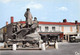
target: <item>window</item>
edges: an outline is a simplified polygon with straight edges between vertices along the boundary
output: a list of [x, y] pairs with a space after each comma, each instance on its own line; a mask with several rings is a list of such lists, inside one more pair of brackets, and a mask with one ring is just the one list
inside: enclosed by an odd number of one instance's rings
[[41, 26], [39, 26], [39, 30], [41, 31]]
[[48, 27], [45, 27], [45, 31], [48, 32]]
[[52, 31], [55, 31], [55, 27], [52, 27]]

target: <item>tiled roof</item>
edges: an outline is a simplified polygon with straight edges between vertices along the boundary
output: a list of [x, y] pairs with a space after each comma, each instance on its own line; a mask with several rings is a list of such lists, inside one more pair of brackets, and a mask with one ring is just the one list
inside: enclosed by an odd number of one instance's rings
[[[73, 22], [49, 22], [39, 21], [39, 24], [44, 24], [55, 25], [77, 25]], [[24, 24], [26, 22], [24, 21], [20, 21], [18, 22]], [[80, 26], [80, 23], [76, 23], [79, 24]]]
[[[45, 24], [56, 25], [75, 25], [75, 23], [71, 22], [49, 22], [39, 21], [39, 24]], [[79, 24], [80, 24], [80, 23], [76, 23]]]

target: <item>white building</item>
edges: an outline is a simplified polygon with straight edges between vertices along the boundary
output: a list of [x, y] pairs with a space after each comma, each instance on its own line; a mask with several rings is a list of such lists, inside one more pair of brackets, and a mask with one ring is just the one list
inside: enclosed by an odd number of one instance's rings
[[78, 21], [72, 22], [67, 22], [66, 18], [65, 20], [64, 18], [63, 22], [47, 22], [39, 21], [39, 32], [63, 32], [64, 36], [63, 40], [64, 39], [65, 39], [69, 41], [70, 36], [75, 35], [77, 35], [77, 33], [80, 33], [80, 23], [76, 22]]

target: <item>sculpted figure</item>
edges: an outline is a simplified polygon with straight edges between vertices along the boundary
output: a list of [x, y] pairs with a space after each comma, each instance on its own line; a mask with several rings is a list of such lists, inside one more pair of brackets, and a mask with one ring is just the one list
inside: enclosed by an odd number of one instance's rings
[[32, 19], [32, 14], [30, 13], [30, 9], [28, 7], [27, 10], [24, 15], [26, 18], [26, 26], [28, 26], [28, 27], [32, 25], [33, 24]]
[[36, 17], [34, 17], [32, 28], [37, 28], [38, 26], [38, 22]]

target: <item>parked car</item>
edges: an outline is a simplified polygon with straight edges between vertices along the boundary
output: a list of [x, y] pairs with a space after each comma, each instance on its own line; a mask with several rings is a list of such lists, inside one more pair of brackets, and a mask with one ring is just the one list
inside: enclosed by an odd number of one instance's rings
[[71, 36], [70, 38], [70, 42], [80, 42], [80, 34], [77, 34], [77, 36]]

